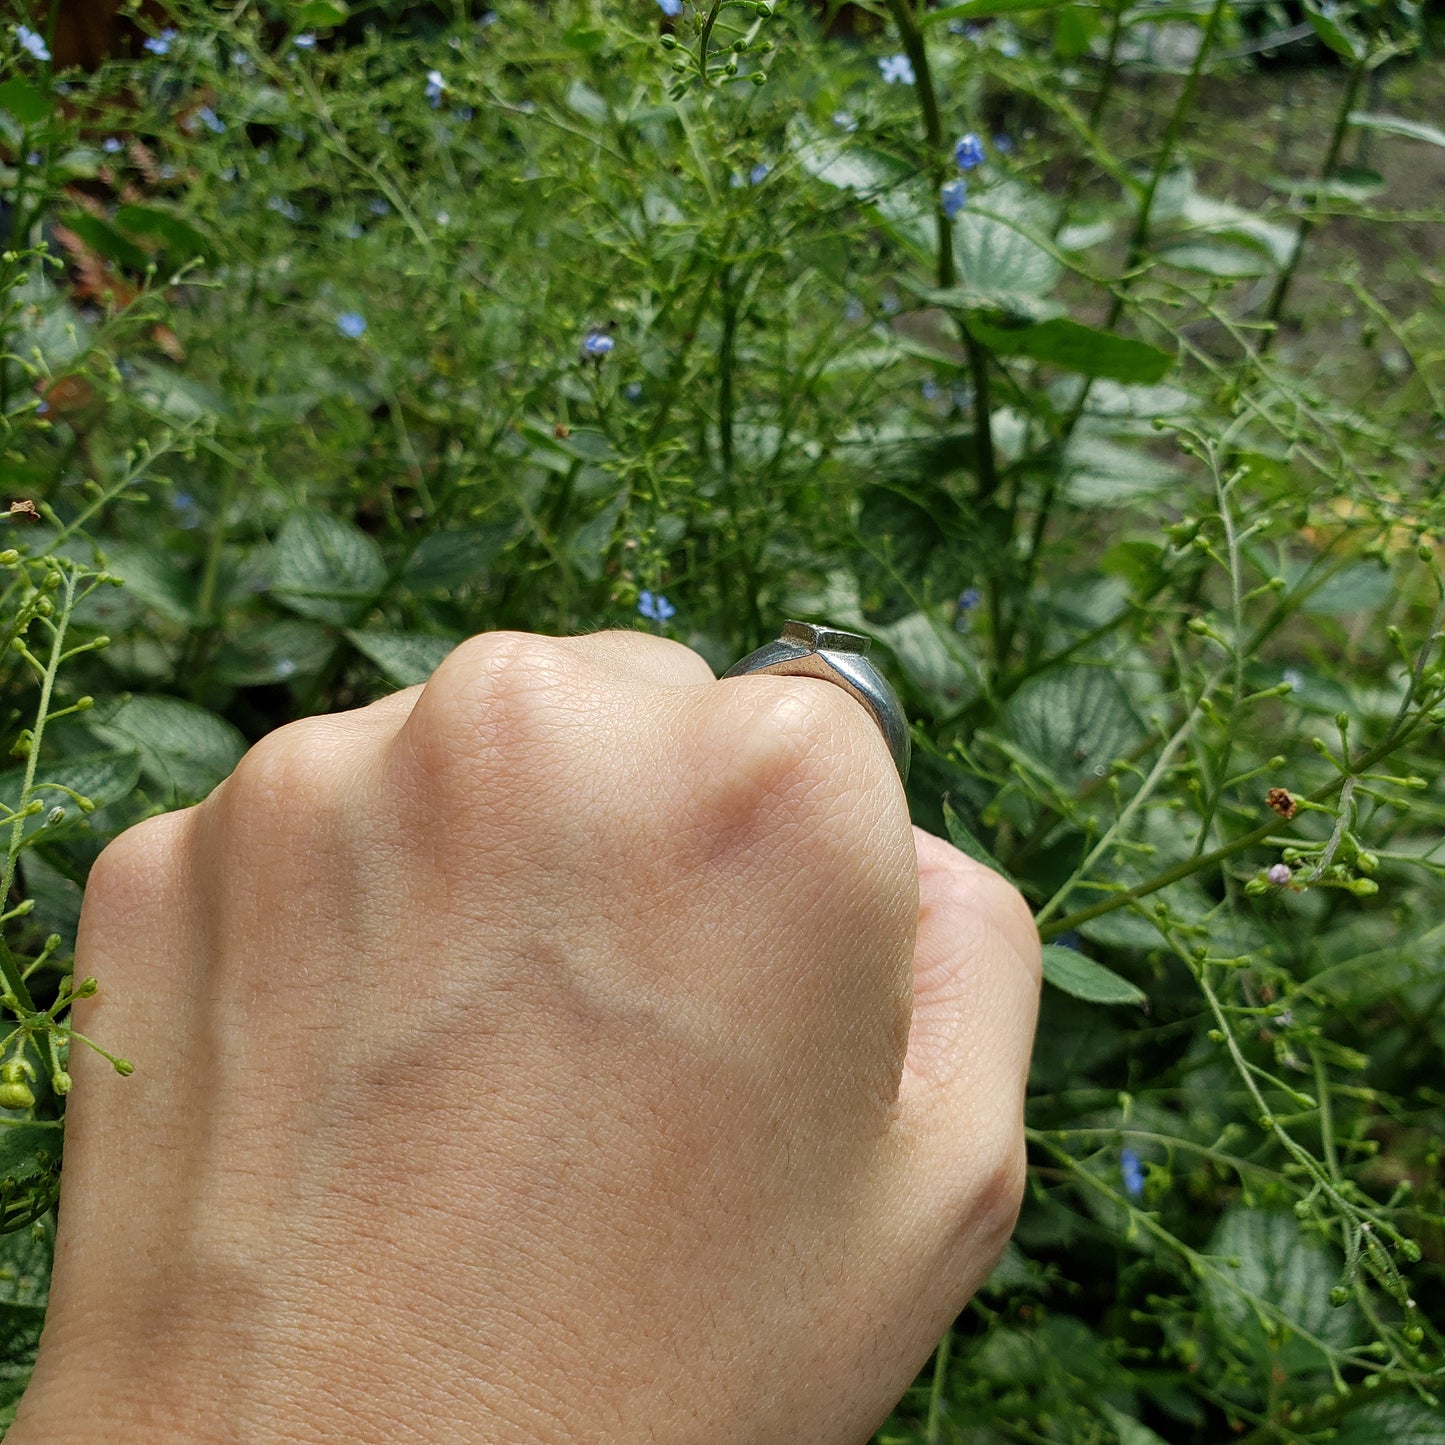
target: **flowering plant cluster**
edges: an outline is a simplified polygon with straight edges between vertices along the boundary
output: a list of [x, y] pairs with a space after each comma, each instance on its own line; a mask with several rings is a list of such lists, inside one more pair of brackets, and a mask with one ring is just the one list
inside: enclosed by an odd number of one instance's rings
[[878, 1445], [1021, 1441], [1066, 1445], [1440, 1445], [1445, 1283], [1445, 1002], [1438, 929], [1445, 898], [1445, 550], [1441, 82], [1413, 7], [1305, 6], [1297, 25], [1257, 35], [1258, 6], [912, 5], [890, 0], [835, 36], [808, 9], [764, 0], [386, 5], [219, 6], [174, 0], [133, 49], [88, 73], [73, 66], [47, 0], [0, 29], [0, 619], [0, 1006], [0, 1425], [23, 1384], [41, 1313], [72, 1048], [101, 1048], [124, 1075], [126, 1041], [70, 1033], [75, 925], [87, 871], [107, 839], [145, 815], [198, 801], [269, 728], [419, 682], [471, 632], [635, 627], [686, 642], [720, 672], [797, 616], [868, 634], [914, 725], [913, 818], [1014, 879], [1037, 913], [1047, 978], [1029, 1103], [1030, 1193], [1005, 1260], [878, 1436]]

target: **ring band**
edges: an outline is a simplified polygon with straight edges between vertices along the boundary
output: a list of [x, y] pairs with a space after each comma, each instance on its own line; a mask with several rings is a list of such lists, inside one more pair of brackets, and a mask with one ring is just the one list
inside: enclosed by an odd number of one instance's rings
[[871, 640], [859, 634], [792, 620], [785, 622], [779, 638], [745, 656], [722, 675], [726, 678], [753, 673], [820, 678], [842, 687], [868, 710], [882, 733], [903, 782], [907, 779], [912, 748], [906, 717], [894, 691], [867, 656]]

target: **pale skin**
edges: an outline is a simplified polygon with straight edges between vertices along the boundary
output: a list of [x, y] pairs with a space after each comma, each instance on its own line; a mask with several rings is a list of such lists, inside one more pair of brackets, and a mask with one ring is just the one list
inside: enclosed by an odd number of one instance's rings
[[74, 1010], [76, 1027], [135, 1062], [128, 1080], [76, 1045], [52, 1301], [36, 1371], [8, 1445], [317, 1445], [344, 1442], [528, 1445], [837, 1445], [868, 1440], [994, 1263], [1013, 1225], [1023, 1186], [1022, 1106], [1039, 986], [1039, 941], [1026, 905], [1002, 878], [910, 823], [901, 783], [868, 712], [830, 682], [756, 675], [722, 681], [686, 646], [637, 632], [561, 639], [491, 632], [462, 645], [428, 682], [357, 711], [293, 723], [262, 740], [205, 803], [131, 828], [97, 862], [85, 899], [75, 969], [101, 986]]

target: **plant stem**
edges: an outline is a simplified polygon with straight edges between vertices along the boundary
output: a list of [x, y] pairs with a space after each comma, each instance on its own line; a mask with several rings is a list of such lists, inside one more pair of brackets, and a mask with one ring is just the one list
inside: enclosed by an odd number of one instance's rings
[[930, 1387], [929, 1404], [925, 1430], [925, 1445], [938, 1445], [941, 1440], [942, 1415], [944, 1406], [944, 1387], [946, 1380], [953, 1336], [951, 1325], [939, 1343], [935, 1356]]
[[[1257, 355], [1264, 358], [1278, 333], [1278, 322], [1303, 255], [1304, 248], [1316, 224], [1315, 217], [1307, 215], [1301, 218], [1289, 260], [1281, 272], [1264, 313], [1265, 319], [1270, 325], [1260, 340]], [[1320, 169], [1319, 181], [1326, 182], [1335, 169], [1348, 129], [1350, 115], [1354, 110], [1360, 86], [1366, 73], [1368, 54], [1363, 47], [1349, 75], [1337, 114], [1334, 128]]]

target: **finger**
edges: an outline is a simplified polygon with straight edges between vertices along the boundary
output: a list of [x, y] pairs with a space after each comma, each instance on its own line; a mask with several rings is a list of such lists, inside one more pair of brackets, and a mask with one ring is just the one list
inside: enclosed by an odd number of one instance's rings
[[1012, 1227], [1022, 1189], [1024, 1099], [1040, 989], [1041, 955], [1037, 930], [1024, 899], [1000, 875], [918, 827], [913, 828], [919, 871], [919, 921], [914, 963], [914, 1007], [901, 1101], [912, 1157], [912, 1190], [920, 1223], [940, 1251], [940, 1288], [964, 1293], [976, 1286]]
[[552, 639], [559, 647], [598, 668], [656, 686], [696, 686], [715, 681], [711, 667], [696, 651], [677, 641], [634, 630], [612, 629], [584, 635]]

